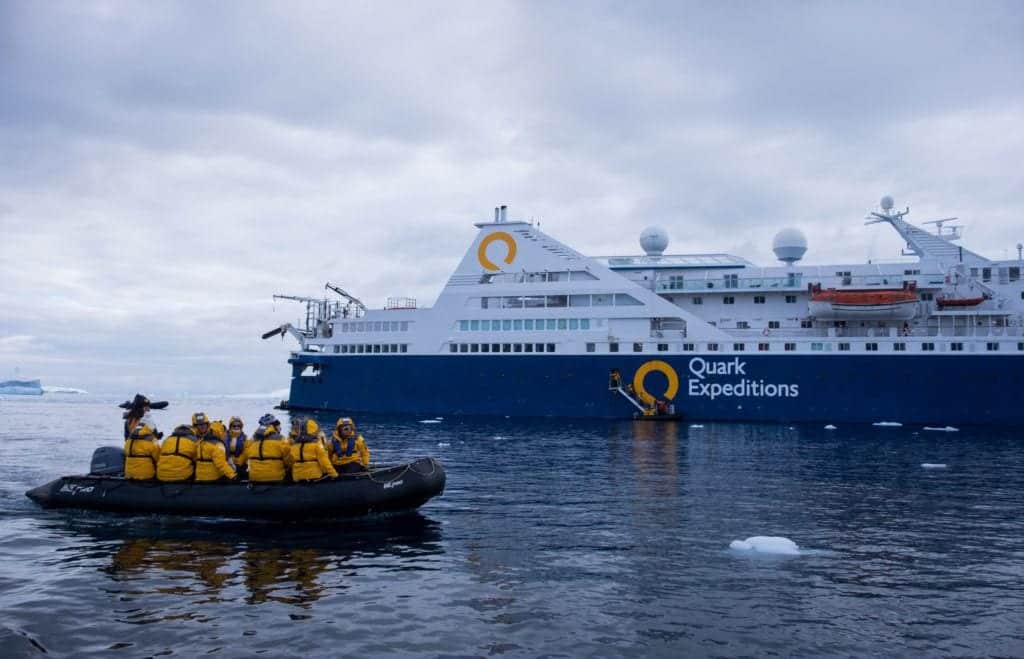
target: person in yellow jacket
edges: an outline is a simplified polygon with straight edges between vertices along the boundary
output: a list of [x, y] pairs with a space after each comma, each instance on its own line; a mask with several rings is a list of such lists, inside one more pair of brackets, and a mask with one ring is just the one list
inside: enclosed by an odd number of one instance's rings
[[147, 416], [143, 416], [135, 425], [125, 443], [124, 451], [125, 455], [125, 478], [133, 480], [153, 480], [156, 476], [156, 469], [160, 454], [160, 447], [158, 441], [158, 433], [151, 419]]
[[255, 482], [280, 482], [286, 479], [291, 460], [288, 441], [279, 433], [280, 423], [269, 423], [264, 427], [260, 429], [264, 432], [257, 431], [247, 444], [242, 456], [238, 459], [238, 464], [248, 466], [249, 480]]
[[225, 441], [227, 431], [222, 421], [213, 421], [208, 432], [197, 444], [196, 471], [195, 476], [196, 482], [211, 482], [223, 479], [236, 480], [237, 476], [235, 469], [231, 466], [227, 459]]
[[161, 445], [160, 454], [157, 466], [157, 480], [168, 482], [190, 481], [194, 474], [194, 464], [197, 440], [190, 426], [186, 425], [179, 425], [174, 431]]
[[206, 414], [202, 412], [197, 412], [192, 415], [192, 430], [197, 440], [201, 440], [205, 438], [209, 432], [211, 426], [210, 421]]
[[322, 445], [320, 438], [322, 434], [316, 421], [310, 419], [306, 419], [296, 440], [290, 447], [292, 480], [297, 482], [312, 480], [316, 480], [326, 475], [337, 478], [338, 474], [331, 463], [327, 452]]
[[356, 473], [369, 470], [370, 453], [363, 437], [356, 432], [354, 421], [348, 417], [343, 417], [338, 419], [335, 429], [332, 435], [330, 458], [339, 473]]

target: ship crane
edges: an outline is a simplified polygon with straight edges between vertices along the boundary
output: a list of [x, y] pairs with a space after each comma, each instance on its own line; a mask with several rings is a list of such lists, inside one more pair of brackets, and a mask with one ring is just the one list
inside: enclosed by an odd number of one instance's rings
[[363, 302], [350, 294], [343, 289], [329, 282], [325, 283], [325, 289], [330, 290], [336, 293], [346, 299], [364, 313], [368, 310]]

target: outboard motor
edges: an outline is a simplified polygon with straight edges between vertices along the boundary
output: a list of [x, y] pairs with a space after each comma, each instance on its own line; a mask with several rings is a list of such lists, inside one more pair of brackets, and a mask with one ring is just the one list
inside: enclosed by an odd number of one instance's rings
[[104, 446], [96, 449], [92, 456], [90, 467], [90, 475], [107, 476], [124, 476], [124, 465], [125, 457], [123, 448], [114, 446]]

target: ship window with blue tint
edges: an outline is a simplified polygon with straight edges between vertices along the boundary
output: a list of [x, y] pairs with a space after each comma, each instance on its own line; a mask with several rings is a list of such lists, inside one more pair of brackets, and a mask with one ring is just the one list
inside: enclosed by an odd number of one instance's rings
[[518, 343], [514, 344], [513, 345], [513, 352], [518, 353], [522, 352], [522, 344]]
[[531, 319], [528, 319], [524, 320], [524, 329], [527, 330], [533, 330], [534, 328], [534, 321]]
[[669, 348], [668, 344], [663, 343], [659, 343], [658, 345], [657, 343], [657, 350], [660, 352], [667, 352]]
[[399, 331], [400, 327], [400, 323], [397, 321], [391, 321], [391, 331]]
[[716, 343], [708, 343], [707, 346], [707, 350], [711, 352], [713, 352], [718, 351], [719, 347], [720, 346]]
[[790, 304], [798, 302], [797, 301], [797, 296], [793, 295], [786, 295], [785, 298], [785, 302]]
[[545, 304], [545, 296], [523, 296], [524, 307], [530, 309], [540, 308], [544, 308]]
[[691, 352], [695, 350], [695, 344], [691, 343], [683, 343], [682, 346], [682, 350], [686, 352]]
[[451, 353], [456, 353], [458, 352], [458, 348], [457, 344], [453, 343], [449, 344], [449, 349]]
[[811, 346], [811, 350], [814, 351], [823, 351], [824, 347], [822, 343], [820, 342], [812, 342]]
[[631, 295], [618, 293], [615, 296], [615, 306], [638, 306], [644, 304]]
[[925, 301], [931, 301], [935, 298], [934, 297], [933, 293], [930, 293], [924, 292], [920, 294], [920, 300]]
[[459, 321], [459, 327], [460, 331], [468, 331], [469, 329], [469, 321], [467, 320], [463, 320]]
[[349, 332], [350, 330], [349, 323], [341, 323], [341, 330], [344, 334], [344, 332]]
[[501, 329], [501, 321], [495, 319], [491, 321], [491, 331], [500, 331]]
[[958, 342], [954, 342], [950, 344], [950, 350], [953, 351], [963, 351], [963, 343]]
[[486, 319], [480, 321], [480, 327], [481, 331], [490, 331], [491, 327], [491, 321]]
[[930, 342], [925, 342], [921, 344], [921, 350], [924, 351], [934, 351], [935, 349], [935, 344]]
[[814, 328], [813, 327], [813, 321], [809, 320], [801, 320], [801, 328], [806, 329]]
[[492, 343], [494, 344], [491, 344], [491, 351], [492, 353], [496, 353], [500, 352], [500, 344], [496, 343]]
[[779, 329], [780, 327], [780, 321], [769, 321], [768, 324], [768, 328], [771, 329]]
[[544, 330], [545, 328], [545, 321], [542, 319], [538, 319], [536, 320], [535, 321], [535, 330]]
[[878, 344], [874, 342], [869, 342], [865, 344], [865, 350], [868, 351], [877, 351], [878, 349]]
[[517, 319], [513, 321], [513, 329], [516, 330], [522, 330], [523, 328], [523, 321], [519, 319]]
[[470, 344], [470, 351], [471, 353], [475, 353], [479, 352], [479, 344], [473, 343], [474, 344]]
[[583, 330], [589, 330], [590, 328], [590, 319], [580, 319], [580, 329]]
[[898, 342], [893, 344], [893, 350], [896, 351], [906, 351], [906, 344], [901, 342]]
[[483, 353], [488, 353], [490, 348], [490, 344], [485, 343], [480, 345], [480, 351]]
[[838, 343], [838, 350], [841, 351], [849, 351], [850, 349], [850, 343], [846, 342], [842, 342]]
[[568, 321], [570, 330], [575, 330], [579, 329], [579, 319], [569, 319]]
[[586, 343], [586, 352], [591, 353], [595, 352], [596, 350], [596, 344], [594, 343]]
[[340, 346], [336, 345], [335, 344], [333, 351], [336, 354], [340, 352]]
[[364, 344], [360, 344], [356, 346], [358, 355], [359, 354], [363, 354], [365, 350], [365, 346]]
[[382, 352], [385, 353], [390, 353], [390, 344], [384, 344], [382, 347]]
[[401, 344], [400, 347], [400, 352], [403, 353], [407, 353], [408, 345], [406, 344]]
[[547, 352], [555, 352], [556, 346], [556, 344], [552, 343], [548, 343], [546, 344], [547, 348]]
[[502, 352], [505, 353], [511, 352], [511, 344], [505, 343], [506, 344], [502, 344]]
[[723, 304], [728, 305], [733, 305], [735, 302], [735, 298], [732, 296], [724, 296], [723, 299]]
[[391, 352], [393, 353], [397, 353], [398, 351], [398, 345], [396, 344], [391, 344]]
[[550, 295], [546, 297], [546, 306], [549, 308], [563, 308], [567, 306], [568, 302], [568, 297], [565, 295]]
[[382, 324], [381, 330], [385, 332], [391, 331], [390, 330], [390, 322], [384, 321]]
[[502, 304], [503, 308], [510, 309], [518, 309], [523, 308], [523, 301], [521, 297], [510, 296], [502, 298]]
[[375, 344], [374, 346], [373, 344], [373, 352], [376, 353], [380, 353], [381, 351], [381, 347], [379, 344]]
[[765, 304], [766, 300], [765, 296], [761, 295], [755, 295], [753, 299], [754, 304]]
[[612, 302], [610, 295], [600, 294], [593, 294], [592, 297], [592, 306], [611, 306]]
[[504, 331], [510, 331], [512, 326], [511, 320], [503, 320], [502, 323], [502, 327]]
[[761, 351], [769, 351], [770, 349], [770, 344], [766, 343], [759, 343], [758, 346], [758, 350]]
[[745, 349], [745, 344], [741, 343], [734, 343], [733, 346], [734, 351], [738, 351], [737, 352], [746, 350]]
[[1024, 351], [1024, 342], [1019, 342], [1018, 345], [1018, 351]]
[[619, 350], [619, 344], [616, 342], [612, 342], [608, 344], [608, 346], [609, 352], [613, 353], [617, 353]]
[[587, 307], [591, 306], [590, 294], [586, 295], [569, 295], [569, 307]]
[[692, 304], [697, 305], [702, 305], [703, 301], [702, 297], [696, 296], [691, 299]]
[[535, 344], [535, 352], [544, 352], [544, 344], [540, 343], [536, 343], [538, 344]]
[[461, 343], [463, 344], [459, 344], [459, 352], [462, 353], [467, 353], [469, 348], [468, 349], [468, 344]]
[[529, 343], [525, 344], [524, 345], [524, 351], [528, 353], [533, 352], [533, 344]]
[[470, 329], [473, 331], [478, 331], [480, 328], [480, 322], [477, 320], [472, 320], [470, 323]]
[[567, 320], [565, 319], [557, 319], [557, 327], [559, 330], [563, 330], [567, 329]]
[[357, 322], [356, 325], [355, 331], [362, 332], [364, 331], [364, 327], [365, 323], [363, 322]]
[[548, 319], [546, 322], [546, 326], [548, 330], [555, 330], [556, 328], [557, 321], [554, 319]]
[[400, 321], [400, 331], [408, 331], [409, 323], [409, 321]]
[[986, 347], [987, 351], [998, 351], [999, 349], [999, 343], [995, 342], [987, 342]]
[[736, 326], [737, 329], [749, 329], [749, 323], [746, 321], [737, 321]]
[[368, 322], [368, 331], [372, 331], [379, 332], [381, 328], [381, 321], [375, 321], [371, 323]]
[[633, 352], [643, 352], [643, 344], [641, 343], [635, 343], [637, 342], [633, 343]]

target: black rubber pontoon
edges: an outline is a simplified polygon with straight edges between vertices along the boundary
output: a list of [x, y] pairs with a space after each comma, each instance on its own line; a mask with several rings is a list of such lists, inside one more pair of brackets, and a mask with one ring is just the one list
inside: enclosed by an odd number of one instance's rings
[[360, 516], [375, 512], [413, 510], [444, 491], [446, 476], [442, 465], [432, 458], [421, 458], [407, 464], [375, 468], [369, 472], [342, 475], [337, 479], [298, 483], [210, 482], [163, 483], [156, 481], [131, 481], [119, 476], [66, 476], [28, 491], [26, 495], [44, 508], [79, 508], [119, 512], [290, 519]]

